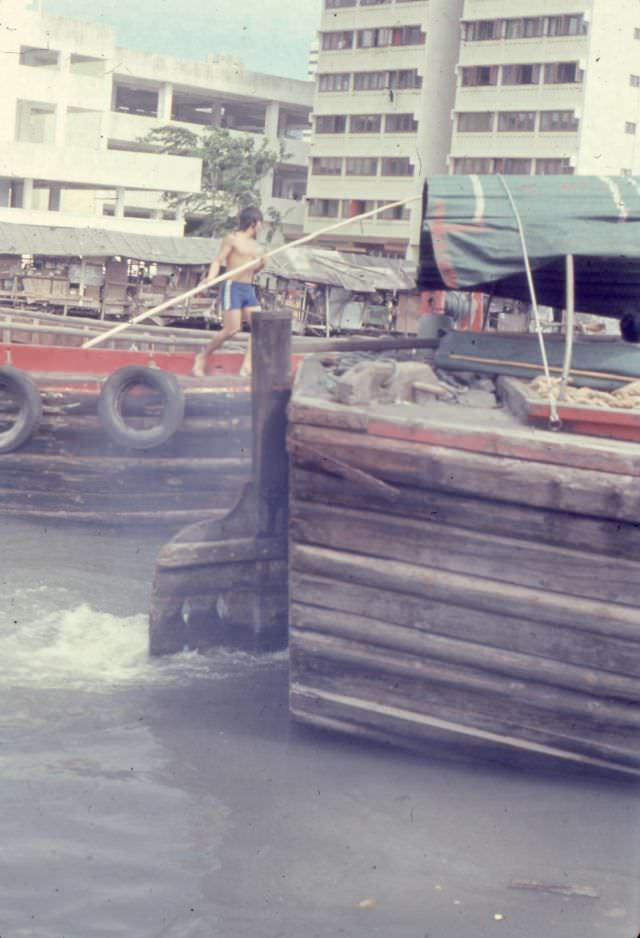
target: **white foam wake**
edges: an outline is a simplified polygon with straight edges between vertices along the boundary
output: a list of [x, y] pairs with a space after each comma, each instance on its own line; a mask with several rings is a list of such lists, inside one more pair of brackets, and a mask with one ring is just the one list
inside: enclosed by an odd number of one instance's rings
[[117, 686], [175, 682], [201, 675], [220, 679], [253, 668], [272, 666], [283, 655], [257, 656], [244, 653], [219, 651], [207, 656], [189, 652], [161, 659], [150, 659], [148, 653], [148, 619], [146, 615], [120, 616], [96, 610], [84, 603], [68, 609], [48, 610], [36, 603], [29, 603], [29, 612], [4, 609], [0, 619], [0, 685], [11, 686], [105, 691]]

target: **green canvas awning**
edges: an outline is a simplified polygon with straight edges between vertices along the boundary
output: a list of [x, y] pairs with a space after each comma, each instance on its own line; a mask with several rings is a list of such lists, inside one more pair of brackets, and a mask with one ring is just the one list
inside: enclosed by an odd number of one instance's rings
[[565, 304], [565, 256], [575, 255], [577, 310], [618, 317], [629, 310], [640, 310], [640, 177], [584, 176], [451, 176], [432, 176], [425, 181], [418, 284], [421, 288], [475, 291], [529, 301], [521, 241], [514, 213], [502, 180], [508, 185], [522, 221], [539, 303], [562, 308]]

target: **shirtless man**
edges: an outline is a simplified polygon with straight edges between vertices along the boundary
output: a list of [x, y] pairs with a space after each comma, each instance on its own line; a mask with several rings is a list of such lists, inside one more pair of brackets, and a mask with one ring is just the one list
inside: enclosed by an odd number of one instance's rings
[[[252, 314], [260, 310], [253, 284], [253, 279], [256, 273], [264, 267], [265, 259], [258, 257], [256, 239], [263, 217], [259, 209], [252, 207], [242, 209], [239, 215], [237, 230], [224, 238], [217, 256], [212, 263], [207, 276], [208, 281], [219, 275], [221, 266], [226, 266], [229, 272], [256, 258], [256, 263], [221, 285], [222, 293], [223, 326], [204, 350], [196, 355], [193, 374], [200, 377], [204, 376], [208, 356], [219, 348], [228, 339], [235, 335], [241, 328], [244, 313], [250, 323]], [[243, 377], [251, 373], [251, 337], [249, 337], [246, 354], [240, 373]]]

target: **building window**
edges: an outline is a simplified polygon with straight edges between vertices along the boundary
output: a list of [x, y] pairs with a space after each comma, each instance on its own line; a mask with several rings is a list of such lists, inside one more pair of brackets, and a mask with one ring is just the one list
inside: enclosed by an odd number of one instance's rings
[[514, 64], [502, 66], [502, 85], [536, 85], [540, 83], [541, 66], [538, 64]]
[[635, 122], [625, 122], [625, 133], [627, 134], [636, 135], [637, 126]]
[[158, 113], [158, 90], [153, 91], [124, 85], [115, 85], [115, 99], [114, 110], [117, 112], [127, 113], [142, 116], [147, 116], [156, 117]]
[[530, 17], [524, 18], [507, 19], [505, 22], [505, 39], [521, 39], [542, 37], [544, 28], [544, 17]]
[[638, 27], [637, 26], [634, 30], [634, 37], [636, 40], [640, 40], [640, 28]]
[[323, 134], [342, 133], [346, 132], [346, 127], [347, 119], [345, 115], [318, 115], [315, 119], [315, 127], [316, 133]]
[[19, 64], [25, 66], [55, 70], [59, 68], [60, 53], [51, 49], [26, 46], [21, 46], [19, 53]]
[[466, 175], [473, 174], [489, 174], [491, 171], [491, 160], [488, 158], [481, 158], [475, 157], [473, 158], [456, 158], [453, 162], [453, 170], [454, 174], [462, 174]]
[[384, 71], [376, 71], [374, 72], [360, 72], [354, 73], [354, 91], [360, 91], [383, 90], [388, 87], [388, 73]]
[[383, 158], [381, 162], [382, 165], [381, 170], [381, 176], [414, 176], [414, 167], [408, 157], [393, 157], [391, 158]]
[[382, 116], [374, 114], [372, 115], [352, 115], [350, 119], [350, 133], [380, 133], [382, 122]]
[[391, 3], [391, 0], [360, 0], [360, 5], [363, 6], [383, 5]]
[[640, 75], [637, 75], [634, 74], [630, 75], [630, 84], [631, 86], [636, 88], [640, 88]]
[[476, 132], [491, 132], [493, 129], [493, 112], [460, 112], [457, 116], [457, 129], [459, 133]]
[[350, 73], [327, 73], [318, 76], [318, 90], [321, 92], [344, 92], [349, 91], [350, 85]]
[[392, 33], [392, 28], [380, 28], [378, 29], [369, 29], [359, 30], [357, 34], [357, 44], [358, 48], [373, 48], [391, 45]]
[[534, 131], [536, 122], [536, 112], [509, 111], [499, 113], [498, 122], [498, 131], [503, 132], [522, 133]]
[[467, 22], [463, 24], [463, 39], [466, 41], [487, 41], [499, 39], [501, 31], [501, 20], [497, 19], [493, 20], [480, 20]]
[[334, 9], [350, 7], [356, 7], [356, 0], [325, 0], [325, 9]]
[[422, 80], [415, 70], [402, 70], [398, 71], [386, 71], [360, 72], [354, 73], [354, 91], [397, 90], [404, 90], [422, 87]]
[[509, 175], [527, 175], [531, 173], [532, 165], [532, 160], [523, 158], [498, 158], [493, 161], [493, 172], [498, 174]]
[[370, 28], [357, 31], [357, 48], [374, 48], [394, 46], [421, 45], [425, 43], [426, 35], [418, 24], [413, 26]]
[[312, 175], [322, 175], [339, 176], [342, 172], [342, 158], [336, 157], [314, 157], [312, 160]]
[[622, 168], [620, 171], [620, 175], [623, 176], [631, 176], [632, 172], [631, 168]]
[[[410, 208], [407, 206], [396, 206], [380, 213], [378, 216], [381, 220], [388, 221], [407, 221], [410, 217]], [[385, 204], [385, 202], [378, 202], [377, 207], [379, 208]]]
[[418, 129], [418, 123], [412, 114], [390, 114], [386, 116], [385, 125], [385, 133], [415, 133]]
[[547, 24], [547, 35], [551, 37], [556, 36], [569, 36], [584, 35], [587, 30], [587, 25], [582, 14], [574, 14], [570, 15], [561, 15], [548, 17]]
[[346, 163], [346, 174], [353, 176], [376, 176], [378, 171], [378, 159], [371, 157], [356, 157], [354, 158], [347, 158]]
[[560, 111], [542, 111], [540, 115], [540, 131], [561, 133], [574, 132], [578, 130], [579, 122], [572, 110], [562, 110]]
[[16, 104], [16, 141], [32, 143], [51, 144], [55, 143], [56, 115], [56, 106], [45, 102], [36, 102], [17, 99]]
[[577, 62], [562, 62], [558, 63], [549, 63], [545, 65], [544, 72], [544, 84], [567, 84], [580, 83], [582, 80], [582, 72], [579, 68]]
[[316, 199], [308, 199], [308, 214], [310, 217], [329, 218], [337, 218], [339, 214], [340, 201], [336, 199]]
[[493, 86], [498, 84], [498, 74], [499, 70], [497, 66], [474, 66], [472, 67], [466, 67], [462, 69], [462, 85], [466, 87]]
[[356, 216], [361, 215], [374, 210], [376, 206], [375, 200], [362, 200], [352, 199], [350, 200], [342, 200], [342, 217], [347, 218], [352, 218]]
[[353, 31], [336, 31], [334, 32], [326, 32], [321, 34], [321, 47], [323, 51], [335, 51], [352, 49], [353, 45]]
[[389, 79], [389, 88], [392, 90], [409, 90], [422, 88], [422, 78], [418, 73], [416, 69], [408, 70], [391, 71], [388, 73]]
[[574, 174], [574, 169], [570, 165], [568, 159], [564, 158], [540, 158], [536, 160], [536, 166], [535, 171], [537, 175], [542, 175]]

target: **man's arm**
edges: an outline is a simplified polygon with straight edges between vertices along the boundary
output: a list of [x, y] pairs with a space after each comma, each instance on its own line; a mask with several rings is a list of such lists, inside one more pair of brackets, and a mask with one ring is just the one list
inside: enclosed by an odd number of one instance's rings
[[217, 255], [211, 264], [205, 280], [211, 280], [218, 276], [221, 267], [224, 266], [233, 246], [232, 236], [228, 235], [224, 237]]

